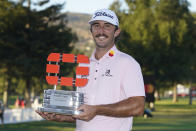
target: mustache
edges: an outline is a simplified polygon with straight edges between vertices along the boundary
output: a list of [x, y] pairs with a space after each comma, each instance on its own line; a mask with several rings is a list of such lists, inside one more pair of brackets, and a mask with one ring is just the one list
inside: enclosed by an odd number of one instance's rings
[[98, 37], [103, 36], [107, 38], [108, 36], [105, 34], [98, 34], [94, 37]]

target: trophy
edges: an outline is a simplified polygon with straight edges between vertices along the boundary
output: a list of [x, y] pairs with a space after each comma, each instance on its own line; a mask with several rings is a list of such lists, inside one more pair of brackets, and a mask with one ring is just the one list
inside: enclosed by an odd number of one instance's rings
[[72, 54], [51, 53], [46, 60], [50, 63], [46, 65], [46, 70], [47, 74], [46, 79], [47, 83], [51, 85], [54, 85], [54, 89], [52, 89], [44, 90], [44, 94], [42, 106], [38, 108], [39, 111], [44, 112], [54, 113], [68, 115], [77, 115], [81, 113], [83, 111], [78, 111], [77, 108], [83, 104], [84, 104], [84, 94], [80, 92], [75, 91], [57, 90], [56, 87], [59, 83], [62, 86], [72, 86], [73, 88], [77, 87], [81, 87], [85, 86], [88, 82], [88, 79], [78, 78], [77, 79], [76, 75], [87, 76], [89, 73], [89, 67], [85, 67], [81, 66], [76, 67], [76, 72], [73, 78], [71, 77], [60, 77], [59, 73], [60, 71], [60, 67], [59, 63], [61, 62], [72, 63], [80, 63], [89, 64], [89, 60], [87, 56], [83, 55], [78, 55], [76, 56]]

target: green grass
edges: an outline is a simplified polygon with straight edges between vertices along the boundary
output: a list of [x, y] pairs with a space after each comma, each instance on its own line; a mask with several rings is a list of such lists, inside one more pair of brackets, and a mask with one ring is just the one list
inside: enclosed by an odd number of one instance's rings
[[147, 119], [140, 117], [136, 117], [134, 118], [133, 131], [196, 131], [196, 101], [193, 101], [193, 105], [188, 105], [188, 99], [186, 99], [182, 98], [184, 99], [179, 99], [179, 102], [177, 103], [172, 103], [172, 101], [171, 99], [167, 99], [156, 102], [156, 111], [151, 113], [153, 114], [153, 118], [147, 118]]
[[75, 128], [75, 124], [69, 123], [61, 123], [55, 122], [45, 121], [42, 121], [38, 122], [32, 122], [28, 123], [14, 124], [1, 125], [0, 127], [0, 131], [74, 131]]
[[[133, 129], [132, 131], [196, 131], [196, 99], [193, 103], [193, 105], [188, 105], [188, 99], [180, 99], [178, 103], [172, 103], [171, 99], [164, 99], [160, 101], [156, 102], [156, 111], [151, 113], [153, 113], [153, 117], [151, 118], [136, 117], [134, 118]], [[74, 131], [75, 129], [75, 124], [65, 123], [61, 123], [45, 121], [40, 121], [42, 122], [36, 122], [17, 124], [10, 124], [2, 126], [0, 126], [0, 131]]]

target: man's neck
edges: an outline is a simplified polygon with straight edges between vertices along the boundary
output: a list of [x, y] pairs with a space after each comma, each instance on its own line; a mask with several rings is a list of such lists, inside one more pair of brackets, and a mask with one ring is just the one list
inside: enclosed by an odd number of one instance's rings
[[99, 60], [111, 49], [114, 45], [113, 43], [113, 45], [107, 48], [102, 48], [96, 47], [95, 57], [98, 61]]

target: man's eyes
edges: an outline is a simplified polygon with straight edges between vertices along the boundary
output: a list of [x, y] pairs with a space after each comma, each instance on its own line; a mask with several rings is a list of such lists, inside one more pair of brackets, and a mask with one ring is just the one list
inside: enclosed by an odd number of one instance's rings
[[113, 26], [110, 24], [105, 24], [104, 26], [107, 28], [111, 28]]
[[92, 26], [93, 31], [94, 30], [98, 30], [102, 28], [105, 30], [109, 30], [112, 29], [113, 25], [109, 23], [105, 23], [102, 27], [100, 24], [96, 23], [95, 22]]
[[100, 25], [99, 24], [95, 24], [92, 26], [96, 27], [100, 27]]

